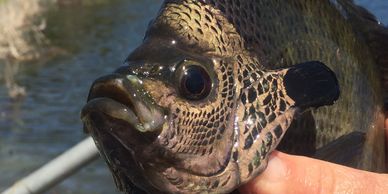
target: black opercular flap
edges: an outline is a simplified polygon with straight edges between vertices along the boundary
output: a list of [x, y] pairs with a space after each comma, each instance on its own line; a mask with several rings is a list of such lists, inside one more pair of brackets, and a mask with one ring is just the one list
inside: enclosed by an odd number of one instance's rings
[[317, 61], [310, 61], [312, 62], [307, 62], [296, 65], [288, 69], [288, 70], [284, 77], [284, 86], [286, 90], [288, 96], [295, 101], [295, 106], [302, 107], [300, 108], [317, 107], [327, 105], [331, 105], [339, 98], [340, 92], [338, 81], [334, 72], [321, 62]]

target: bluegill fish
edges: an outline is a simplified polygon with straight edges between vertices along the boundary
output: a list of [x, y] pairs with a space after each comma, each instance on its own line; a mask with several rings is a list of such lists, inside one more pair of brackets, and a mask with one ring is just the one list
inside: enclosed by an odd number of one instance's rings
[[145, 192], [150, 193], [228, 193], [261, 173], [266, 167], [268, 155], [276, 148], [287, 153], [309, 156], [367, 170], [381, 172], [386, 170], [385, 161], [383, 120], [384, 102], [388, 79], [384, 74], [388, 66], [388, 30], [379, 24], [372, 15], [349, 0], [166, 0], [156, 18], [151, 21], [142, 44], [129, 55], [124, 65], [109, 75], [96, 79], [91, 88], [87, 103], [80, 114], [86, 131], [91, 134], [108, 165], [119, 189], [127, 193]]

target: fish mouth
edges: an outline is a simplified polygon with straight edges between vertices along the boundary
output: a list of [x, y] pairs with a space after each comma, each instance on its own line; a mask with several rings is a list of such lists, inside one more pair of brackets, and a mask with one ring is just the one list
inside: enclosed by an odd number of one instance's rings
[[112, 117], [126, 121], [131, 124], [140, 132], [154, 132], [159, 129], [164, 122], [164, 112], [162, 108], [155, 103], [150, 95], [144, 90], [143, 83], [140, 79], [133, 75], [110, 74], [112, 75], [105, 76], [96, 80], [93, 84], [90, 91], [87, 104], [83, 109], [81, 113], [81, 119], [85, 117], [90, 111], [102, 111]]
[[94, 82], [90, 90], [87, 104], [83, 108], [81, 112], [81, 118], [84, 123], [85, 131], [93, 136], [95, 140], [99, 141], [99, 137], [94, 136], [96, 130], [103, 130], [109, 133], [125, 147], [129, 150], [134, 151], [136, 147], [145, 146], [155, 140], [160, 133], [165, 122], [165, 117], [164, 110], [154, 102], [151, 96], [144, 89], [142, 81], [134, 75], [124, 75], [115, 73], [98, 79]]
[[144, 165], [157, 160], [159, 155], [154, 152], [158, 153], [158, 137], [162, 131], [163, 127], [167, 120], [167, 111], [158, 105], [144, 88], [143, 82], [137, 76], [115, 73], [97, 79], [92, 85], [89, 94], [87, 103], [83, 108], [81, 112], [81, 120], [83, 121], [85, 132], [89, 133], [95, 141], [97, 147], [107, 163], [113, 175], [116, 184], [119, 190], [130, 191], [131, 185], [141, 180], [141, 185], [136, 185], [141, 188], [153, 188], [143, 174], [151, 173], [149, 167], [145, 168]]
[[[101, 155], [104, 159], [112, 174], [113, 178], [118, 190], [129, 193], [133, 190], [133, 184], [140, 188], [152, 188], [154, 187], [147, 182], [149, 181], [144, 174], [148, 169], [143, 167], [142, 163], [149, 159], [147, 159], [139, 154], [144, 150], [144, 145], [151, 144], [152, 134], [139, 133], [133, 126], [126, 121], [109, 116], [103, 112], [93, 111], [88, 113], [86, 117], [84, 118], [85, 126], [89, 131], [95, 141]], [[104, 99], [95, 99], [98, 101], [90, 101], [94, 104], [98, 104], [98, 102], [103, 102], [105, 105]], [[111, 101], [111, 98], [106, 100]], [[139, 180], [141, 184], [139, 186]]]

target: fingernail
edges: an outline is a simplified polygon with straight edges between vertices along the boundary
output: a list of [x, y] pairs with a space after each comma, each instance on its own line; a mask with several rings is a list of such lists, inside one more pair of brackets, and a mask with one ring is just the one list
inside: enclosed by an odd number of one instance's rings
[[264, 172], [265, 180], [269, 182], [277, 182], [284, 181], [284, 180], [287, 176], [287, 168], [285, 164], [282, 160], [282, 159], [277, 156], [279, 155], [275, 153], [270, 156], [267, 168]]

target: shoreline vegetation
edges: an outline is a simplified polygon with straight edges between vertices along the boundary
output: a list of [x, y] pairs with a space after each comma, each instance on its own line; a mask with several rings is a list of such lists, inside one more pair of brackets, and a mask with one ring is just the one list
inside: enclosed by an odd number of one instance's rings
[[47, 24], [48, 17], [46, 13], [54, 9], [59, 9], [67, 7], [87, 6], [111, 2], [108, 0], [0, 0], [0, 83], [4, 85], [8, 92], [8, 96], [12, 99], [18, 99], [28, 94], [25, 88], [17, 83], [16, 77], [19, 71], [21, 65], [36, 61], [45, 61], [59, 55], [66, 54], [66, 49], [53, 45], [49, 37], [46, 36], [45, 31], [52, 27]]
[[44, 44], [45, 40], [42, 30], [45, 28], [45, 21], [41, 20], [39, 24], [34, 19], [44, 10], [41, 4], [42, 0], [31, 0], [27, 1], [21, 0], [0, 0], [0, 59], [6, 59], [6, 58], [20, 61], [31, 60], [39, 56], [38, 51], [34, 47], [34, 45], [40, 45]]
[[40, 25], [35, 24], [33, 20], [37, 15], [43, 11], [43, 9], [40, 3], [41, 0], [0, 0], [0, 61], [2, 73], [1, 77], [8, 91], [9, 98], [17, 98], [26, 95], [26, 92], [24, 87], [18, 85], [15, 80], [15, 76], [17, 73], [21, 62], [35, 59], [39, 57], [39, 45], [44, 44], [45, 40], [42, 30], [45, 28], [43, 19]]

